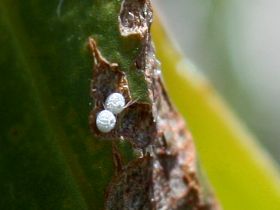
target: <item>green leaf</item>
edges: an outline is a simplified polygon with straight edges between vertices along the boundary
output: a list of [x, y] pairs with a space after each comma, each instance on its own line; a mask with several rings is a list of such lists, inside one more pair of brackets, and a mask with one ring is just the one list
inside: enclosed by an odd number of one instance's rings
[[160, 22], [157, 18], [153, 25], [153, 34], [158, 56], [162, 63], [163, 75], [171, 98], [185, 118], [193, 134], [201, 162], [222, 205], [225, 210], [278, 210], [280, 206], [280, 175], [279, 170], [275, 163], [265, 151], [261, 147], [255, 138], [234, 115], [208, 82], [200, 75], [192, 64], [187, 61], [173, 44], [164, 31]]
[[[92, 58], [87, 48], [87, 41], [89, 36], [95, 37], [102, 52], [111, 62], [118, 61], [130, 77], [134, 77], [130, 66], [131, 58], [135, 55], [138, 43], [134, 40], [123, 40], [119, 34], [117, 16], [120, 9], [120, 1], [90, 1], [61, 1], [61, 7], [57, 14], [58, 1], [38, 1], [32, 0], [18, 1], [2, 0], [0, 4], [0, 41], [1, 51], [0, 66], [1, 70], [0, 107], [1, 124], [0, 129], [0, 209], [6, 210], [19, 209], [77, 209], [102, 209], [104, 201], [104, 192], [112, 174], [111, 143], [94, 140], [91, 135], [88, 123], [88, 115], [91, 109], [90, 102], [90, 84], [92, 73]], [[145, 89], [135, 83], [134, 87], [139, 88], [137, 98], [145, 98]]]

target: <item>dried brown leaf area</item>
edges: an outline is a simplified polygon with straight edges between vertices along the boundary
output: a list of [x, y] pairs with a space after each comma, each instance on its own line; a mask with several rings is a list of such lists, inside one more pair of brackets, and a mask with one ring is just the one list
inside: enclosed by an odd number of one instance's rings
[[[109, 94], [115, 92], [122, 93], [127, 101], [131, 101], [130, 89], [125, 74], [117, 64], [111, 63], [102, 56], [94, 40], [89, 38], [89, 44], [94, 60], [93, 77], [91, 91], [94, 102], [94, 107], [90, 114], [90, 125], [93, 132], [98, 137], [112, 140], [114, 161], [116, 168], [116, 173], [108, 187], [106, 195], [105, 209], [111, 210], [219, 210], [217, 202], [212, 196], [204, 193], [197, 177], [195, 148], [190, 133], [186, 130], [184, 121], [175, 110], [169, 100], [163, 85], [160, 73], [160, 66], [155, 56], [154, 49], [151, 42], [150, 29], [152, 21], [152, 8], [149, 0], [123, 0], [119, 18], [119, 28], [122, 36], [137, 36], [142, 47], [140, 54], [134, 59], [135, 66], [145, 77], [151, 104], [136, 102], [126, 108], [117, 118], [116, 128], [105, 134], [98, 131], [95, 122], [97, 113], [105, 108], [103, 104]], [[138, 156], [126, 164], [123, 163], [122, 157], [115, 143], [124, 139], [129, 141], [133, 149], [142, 151], [142, 155]]]
[[118, 118], [115, 129], [108, 133], [101, 133], [96, 126], [96, 117], [99, 111], [104, 110], [104, 104], [107, 97], [112, 93], [116, 92], [120, 93], [125, 97], [126, 101], [131, 101], [131, 98], [127, 80], [124, 72], [120, 70], [118, 64], [114, 63], [109, 63], [101, 54], [98, 50], [94, 39], [90, 38], [89, 41], [89, 46], [92, 52], [94, 59], [94, 65], [93, 78], [91, 88], [91, 93], [94, 100], [94, 107], [90, 115], [89, 120], [90, 126], [94, 134], [100, 138], [109, 139], [109, 140], [124, 139], [128, 140], [134, 147], [143, 149], [150, 145], [155, 138], [156, 134], [156, 124], [151, 112], [151, 105], [138, 103], [136, 102], [129, 106], [121, 113], [117, 116]]
[[119, 23], [120, 31], [123, 36], [136, 35], [140, 35], [142, 38], [146, 35], [150, 28], [150, 25], [152, 21], [152, 15], [151, 4], [149, 1], [141, 0], [126, 0], [124, 1], [123, 1], [119, 17]]

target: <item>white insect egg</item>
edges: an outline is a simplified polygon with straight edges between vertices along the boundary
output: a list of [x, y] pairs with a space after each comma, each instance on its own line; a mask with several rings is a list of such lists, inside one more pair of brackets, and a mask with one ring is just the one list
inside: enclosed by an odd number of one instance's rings
[[125, 99], [122, 94], [118, 93], [113, 93], [109, 95], [105, 102], [105, 109], [109, 110], [110, 111], [114, 114], [118, 114], [123, 111], [123, 110], [125, 107]]
[[109, 132], [113, 129], [114, 129], [116, 122], [116, 118], [112, 112], [107, 110], [104, 110], [100, 112], [97, 114], [96, 122], [96, 125], [99, 130], [100, 131], [104, 133], [108, 133]]

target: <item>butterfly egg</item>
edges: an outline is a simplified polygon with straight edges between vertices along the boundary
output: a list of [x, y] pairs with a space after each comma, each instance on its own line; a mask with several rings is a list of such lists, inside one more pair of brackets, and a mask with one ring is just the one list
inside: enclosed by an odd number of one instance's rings
[[118, 93], [113, 93], [111, 94], [107, 97], [107, 98], [105, 102], [105, 109], [109, 110], [110, 111], [114, 114], [118, 114], [118, 113], [122, 112], [125, 107], [125, 99], [122, 94]]
[[104, 133], [108, 133], [109, 132], [113, 129], [114, 129], [116, 122], [116, 118], [112, 112], [107, 110], [103, 110], [97, 114], [96, 123], [96, 127], [97, 125], [98, 130]]

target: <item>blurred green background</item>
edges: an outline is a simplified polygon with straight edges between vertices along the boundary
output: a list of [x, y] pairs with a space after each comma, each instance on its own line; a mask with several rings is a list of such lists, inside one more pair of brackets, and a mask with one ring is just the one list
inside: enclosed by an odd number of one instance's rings
[[196, 65], [199, 70], [203, 72], [225, 99], [239, 117], [258, 138], [262, 144], [280, 164], [280, 140], [279, 142], [280, 131], [279, 127], [280, 121], [280, 114], [279, 110], [280, 104], [280, 57], [279, 53], [280, 49], [280, 1], [276, 0], [236, 0], [232, 1], [212, 0], [177, 0], [175, 5], [173, 1], [167, 0], [154, 0], [160, 14], [170, 33], [186, 56]]

